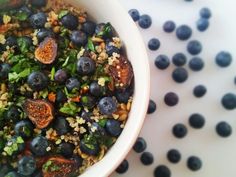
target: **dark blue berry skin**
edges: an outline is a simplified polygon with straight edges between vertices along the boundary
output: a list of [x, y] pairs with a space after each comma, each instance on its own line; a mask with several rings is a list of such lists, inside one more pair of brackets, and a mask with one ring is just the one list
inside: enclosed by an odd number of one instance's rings
[[171, 177], [171, 172], [169, 168], [167, 166], [163, 165], [160, 165], [156, 167], [154, 171], [154, 177]]
[[206, 94], [207, 90], [207, 88], [203, 85], [197, 85], [196, 87], [195, 85], [193, 92], [194, 96], [198, 98], [202, 97]]
[[140, 137], [138, 137], [133, 147], [133, 150], [138, 153], [140, 153], [144, 151], [147, 147], [147, 144], [144, 138]]
[[88, 40], [87, 34], [81, 31], [73, 31], [70, 37], [71, 40], [74, 45], [78, 47], [85, 46], [87, 44], [87, 40]]
[[61, 155], [67, 158], [68, 158], [72, 157], [75, 146], [73, 144], [65, 142], [61, 143], [58, 147], [58, 150]]
[[186, 40], [190, 38], [192, 35], [192, 29], [187, 25], [182, 25], [178, 27], [177, 27], [176, 31], [176, 35], [178, 39], [182, 40]]
[[45, 13], [41, 12], [40, 12], [36, 14], [35, 14], [30, 17], [30, 23], [33, 28], [36, 29], [44, 28], [44, 26], [47, 21], [47, 17]]
[[136, 22], [137, 21], [140, 19], [140, 14], [138, 10], [136, 9], [130, 9], [128, 12], [131, 17], [133, 20], [134, 21]]
[[80, 142], [80, 150], [84, 153], [90, 155], [97, 156], [99, 153], [100, 149], [98, 144], [96, 143], [98, 142], [93, 142], [93, 144], [87, 143], [86, 142], [86, 141], [82, 139]]
[[151, 114], [155, 112], [156, 110], [156, 104], [153, 100], [149, 100], [148, 111], [147, 109], [147, 114]]
[[20, 177], [20, 176], [17, 172], [13, 171], [12, 171], [8, 173], [3, 177]]
[[189, 124], [192, 128], [199, 129], [203, 128], [203, 127], [205, 124], [205, 120], [204, 116], [198, 113], [196, 113], [192, 114], [189, 118]]
[[94, 97], [99, 97], [103, 95], [103, 87], [99, 85], [97, 81], [93, 81], [90, 85], [89, 88], [91, 95], [96, 96]]
[[47, 37], [54, 37], [54, 34], [52, 30], [50, 29], [43, 28], [39, 30], [36, 36], [37, 36], [38, 41], [41, 42]]
[[86, 33], [87, 35], [92, 36], [95, 32], [96, 27], [96, 23], [92, 21], [86, 21], [82, 26], [82, 31]]
[[149, 152], [146, 152], [142, 153], [142, 154], [140, 158], [141, 161], [143, 165], [147, 166], [152, 164], [154, 160], [153, 154]]
[[108, 56], [112, 56], [114, 52], [115, 53], [120, 54], [120, 49], [112, 45], [108, 42], [106, 45], [106, 54], [107, 52]]
[[202, 45], [199, 41], [195, 40], [190, 41], [187, 45], [187, 51], [192, 55], [196, 55], [200, 53], [201, 53], [202, 49]]
[[173, 72], [172, 75], [173, 80], [178, 83], [182, 83], [186, 81], [188, 78], [188, 73], [186, 69], [181, 67], [176, 68]]
[[34, 177], [43, 177], [43, 174], [41, 170], [37, 170], [31, 175]]
[[204, 65], [204, 61], [199, 57], [196, 57], [192, 58], [189, 62], [189, 68], [193, 71], [199, 71], [203, 69]]
[[228, 67], [232, 62], [232, 56], [229, 52], [225, 51], [220, 51], [222, 52], [219, 52], [216, 56], [215, 60], [217, 65], [221, 67]]
[[56, 71], [54, 78], [55, 82], [62, 84], [66, 82], [64, 81], [66, 81], [68, 76], [66, 71], [62, 69], [60, 69]]
[[181, 156], [180, 152], [176, 149], [173, 149], [169, 150], [167, 154], [167, 158], [169, 161], [170, 162], [176, 164], [177, 163], [181, 160]]
[[165, 55], [159, 55], [155, 60], [155, 66], [160, 69], [163, 70], [167, 68], [170, 64], [170, 62], [169, 58]]
[[127, 159], [123, 160], [121, 164], [120, 164], [116, 170], [116, 172], [120, 174], [125, 174], [123, 173], [127, 172], [128, 168], [129, 168], [129, 164], [127, 160], [125, 160]]
[[200, 170], [202, 166], [202, 162], [200, 158], [195, 156], [190, 156], [187, 161], [187, 166], [190, 170], [195, 171], [196, 171]]
[[197, 23], [197, 29], [201, 32], [206, 31], [208, 29], [209, 25], [209, 20], [208, 20], [204, 18], [200, 18], [197, 22], [196, 25]]
[[60, 90], [58, 90], [56, 94], [56, 103], [61, 104], [59, 103], [63, 103], [67, 101], [67, 98], [64, 92]]
[[200, 15], [202, 18], [209, 19], [211, 16], [212, 15], [210, 9], [205, 7], [206, 8], [202, 8], [200, 11]]
[[164, 101], [166, 105], [170, 106], [174, 106], [178, 104], [179, 98], [177, 94], [173, 92], [170, 92], [166, 94], [164, 98]]
[[174, 31], [176, 27], [176, 26], [175, 22], [171, 21], [166, 21], [163, 26], [163, 30], [167, 33], [170, 33]]
[[30, 17], [32, 14], [31, 8], [30, 10], [27, 6], [23, 6], [19, 9], [19, 13], [23, 13], [27, 15], [27, 17]]
[[39, 8], [43, 7], [47, 5], [47, 0], [32, 0], [30, 1], [33, 6]]
[[61, 117], [56, 117], [56, 119], [54, 121], [53, 126], [59, 136], [67, 134], [71, 129], [68, 122], [65, 117], [63, 117], [59, 116]]
[[[107, 39], [109, 39], [113, 37], [114, 35], [114, 30], [112, 26], [111, 25], [111, 30], [110, 30], [105, 33], [104, 34], [104, 30], [106, 26], [106, 24], [104, 23], [100, 23], [98, 24], [97, 25], [95, 30], [95, 34], [98, 36], [102, 36], [101, 37], [106, 40]], [[103, 33], [103, 35], [101, 35], [99, 34]]]
[[140, 19], [138, 21], [139, 26], [144, 29], [146, 29], [150, 27], [152, 23], [152, 20], [150, 16], [146, 14], [145, 14], [141, 16], [140, 15]]
[[22, 137], [23, 138], [29, 138], [33, 135], [33, 131], [34, 127], [31, 121], [27, 120], [22, 120], [16, 123], [14, 128], [15, 134]]
[[126, 103], [127, 105], [129, 98], [130, 100], [130, 97], [133, 93], [133, 89], [129, 88], [124, 89], [126, 90], [122, 89], [117, 89], [115, 92], [115, 96], [118, 102], [121, 103]]
[[64, 27], [70, 30], [76, 30], [79, 24], [78, 19], [78, 17], [74, 15], [69, 13], [69, 14], [66, 15], [61, 18], [61, 22]]
[[174, 126], [172, 130], [173, 135], [177, 138], [182, 138], [186, 136], [187, 134], [187, 129], [185, 125], [180, 123], [179, 123], [175, 125]]
[[95, 61], [90, 58], [86, 57], [81, 57], [77, 63], [77, 68], [78, 74], [83, 76], [87, 75], [91, 75], [94, 74], [95, 70], [96, 70], [96, 66]]
[[153, 38], [149, 40], [148, 44], [148, 48], [153, 51], [158, 50], [159, 49], [161, 44], [159, 40], [160, 39], [154, 38]]
[[234, 83], [236, 86], [236, 75], [234, 79]]
[[0, 175], [3, 175], [1, 176], [0, 177], [5, 177], [6, 174], [14, 170], [13, 169], [9, 164], [0, 164]]
[[187, 60], [187, 58], [185, 54], [181, 53], [177, 53], [172, 57], [172, 61], [175, 66], [182, 66], [186, 64]]
[[13, 122], [17, 122], [15, 121], [20, 120], [20, 114], [21, 114], [18, 107], [14, 106], [11, 106], [8, 110], [6, 114], [6, 117], [7, 121]]
[[37, 71], [32, 73], [28, 76], [27, 82], [30, 88], [35, 91], [39, 91], [42, 90], [47, 87], [49, 79], [48, 78], [44, 73]]
[[81, 156], [77, 155], [73, 155], [73, 157], [71, 159], [75, 161], [77, 169], [78, 168], [80, 168], [81, 167], [83, 162], [83, 158]]
[[89, 112], [87, 112], [83, 110], [84, 111], [82, 111], [80, 116], [87, 122], [92, 122], [91, 115], [91, 113]]
[[93, 108], [96, 104], [96, 100], [95, 97], [94, 97], [90, 95], [85, 95], [81, 97], [81, 103], [83, 106], [88, 108], [89, 109]]
[[225, 138], [230, 136], [232, 133], [232, 129], [231, 125], [226, 122], [222, 121], [223, 122], [219, 122], [216, 126], [216, 131], [218, 135]]
[[122, 131], [122, 128], [119, 126], [121, 126], [121, 122], [117, 121], [119, 120], [109, 119], [106, 123], [105, 128], [106, 132], [112, 136], [116, 137], [120, 135]]
[[48, 153], [47, 152], [46, 150], [49, 145], [49, 143], [47, 139], [45, 137], [41, 136], [39, 136], [35, 137], [31, 142], [30, 145], [30, 149], [33, 154], [37, 156], [44, 156]]
[[101, 99], [98, 104], [98, 107], [101, 113], [102, 114], [106, 115], [110, 115], [115, 112], [117, 108], [117, 104], [115, 100], [111, 97], [105, 97]]
[[17, 45], [17, 38], [14, 36], [9, 36], [6, 40], [5, 46], [14, 47], [18, 46]]
[[224, 108], [228, 110], [232, 110], [236, 108], [236, 95], [232, 93], [227, 93], [222, 97], [221, 102]]
[[66, 85], [65, 83], [67, 89], [69, 90], [67, 91], [73, 91], [71, 90], [75, 89], [79, 90], [81, 85], [78, 79], [73, 77], [71, 78], [70, 78], [66, 81]]
[[35, 159], [31, 156], [23, 156], [18, 162], [18, 173], [25, 176], [32, 175], [36, 169], [36, 163]]
[[3, 80], [7, 79], [8, 78], [8, 74], [9, 74], [11, 68], [9, 64], [5, 63], [1, 63], [0, 66], [0, 79]]

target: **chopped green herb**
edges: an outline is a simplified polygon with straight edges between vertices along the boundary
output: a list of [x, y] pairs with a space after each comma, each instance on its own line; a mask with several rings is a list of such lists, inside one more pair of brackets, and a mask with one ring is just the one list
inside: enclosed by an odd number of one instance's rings
[[61, 109], [60, 107], [60, 112], [70, 115], [74, 116], [76, 113], [80, 112], [80, 109], [82, 109], [75, 104], [77, 103], [71, 102], [69, 103], [65, 103]]
[[70, 57], [67, 57], [65, 61], [62, 65], [62, 67], [68, 66], [67, 65], [69, 61]]
[[89, 49], [94, 52], [95, 52], [95, 48], [93, 43], [90, 37], [88, 40], [88, 44], [87, 44]]
[[98, 36], [104, 37], [102, 36], [108, 37], [112, 31], [112, 27], [110, 23], [106, 23], [102, 31], [98, 33]]
[[59, 20], [60, 19], [69, 13], [69, 11], [67, 10], [61, 10], [58, 16]]
[[26, 39], [26, 38], [21, 37], [17, 39], [17, 43], [20, 48], [20, 51], [24, 54], [28, 52], [29, 51], [29, 47], [30, 47], [27, 42]]
[[27, 20], [28, 16], [26, 12], [23, 12], [21, 11], [17, 13], [16, 16], [18, 20], [23, 21]]
[[107, 119], [103, 119], [99, 120], [98, 124], [102, 127], [105, 127], [105, 125], [107, 121]]
[[24, 69], [22, 72], [18, 73], [20, 74], [15, 73], [17, 72], [9, 73], [8, 77], [10, 82], [18, 82], [19, 80], [19, 79], [27, 77], [31, 72], [31, 69], [29, 68]]
[[45, 99], [46, 97], [47, 99], [48, 93], [49, 95], [48, 91], [49, 90], [44, 90], [39, 92], [39, 96]]

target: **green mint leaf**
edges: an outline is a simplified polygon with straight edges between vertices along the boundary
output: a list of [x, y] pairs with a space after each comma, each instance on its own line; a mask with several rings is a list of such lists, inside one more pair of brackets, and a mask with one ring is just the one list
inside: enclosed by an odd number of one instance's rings
[[102, 119], [101, 120], [100, 119], [98, 123], [101, 127], [105, 127], [107, 120], [108, 119]]
[[17, 43], [20, 48], [20, 51], [24, 54], [28, 52], [29, 51], [28, 48], [29, 48], [28, 43], [26, 40], [28, 39], [21, 37], [17, 39]]
[[88, 44], [87, 44], [89, 49], [94, 52], [95, 52], [95, 48], [93, 43], [90, 37], [88, 40]]
[[28, 16], [26, 12], [19, 12], [16, 14], [16, 18], [21, 21], [23, 21], [27, 20]]
[[55, 68], [56, 67], [52, 67], [50, 75], [50, 80], [53, 81], [54, 81], [55, 71], [56, 73]]
[[67, 10], [61, 10], [58, 16], [59, 20], [60, 19], [69, 13], [69, 11]]
[[62, 67], [68, 66], [67, 65], [69, 61], [70, 57], [68, 56], [65, 61], [62, 65]]

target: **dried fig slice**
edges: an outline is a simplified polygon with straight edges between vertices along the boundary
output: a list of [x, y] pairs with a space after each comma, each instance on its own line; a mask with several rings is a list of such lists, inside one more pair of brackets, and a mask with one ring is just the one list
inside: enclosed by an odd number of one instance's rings
[[48, 102], [43, 100], [37, 100], [27, 99], [23, 105], [23, 108], [30, 120], [35, 124], [37, 128], [41, 129], [47, 127], [52, 120], [53, 120], [54, 116], [53, 114], [54, 110], [54, 109], [51, 103]]
[[56, 39], [50, 38], [52, 37], [48, 37], [44, 39], [44, 42], [43, 40], [35, 51], [35, 58], [40, 62], [44, 64], [51, 64], [55, 59], [57, 55], [57, 50], [58, 46], [55, 40]]
[[119, 60], [119, 61], [114, 64], [109, 66], [108, 70], [110, 75], [114, 79], [115, 85], [116, 87], [121, 88], [125, 88], [129, 86], [134, 76], [132, 67], [130, 63], [125, 57], [121, 56]]

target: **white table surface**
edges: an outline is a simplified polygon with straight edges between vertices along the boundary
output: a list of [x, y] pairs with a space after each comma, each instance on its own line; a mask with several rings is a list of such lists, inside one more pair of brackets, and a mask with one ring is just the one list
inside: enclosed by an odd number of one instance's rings
[[[119, 0], [127, 10], [132, 8], [136, 8], [143, 14], [147, 13], [152, 16], [153, 22], [152, 27], [146, 30], [139, 29], [146, 44], [150, 38], [155, 37], [159, 38], [161, 42], [161, 46], [159, 50], [154, 52], [148, 50], [149, 58], [151, 66], [151, 97], [157, 104], [157, 111], [151, 115], [147, 115], [145, 123], [140, 135], [146, 139], [148, 145], [147, 150], [153, 153], [155, 158], [154, 163], [149, 166], [143, 166], [139, 160], [140, 155], [131, 150], [127, 158], [130, 166], [128, 172], [122, 175], [115, 173], [111, 177], [152, 177], [154, 169], [157, 165], [164, 164], [168, 166], [172, 173], [172, 177], [236, 177], [236, 111], [226, 111], [221, 105], [220, 101], [225, 92], [231, 92], [236, 93], [236, 86], [233, 81], [236, 74], [236, 64], [234, 59], [230, 67], [223, 69], [215, 65], [214, 58], [218, 51], [225, 50], [230, 51], [235, 58], [236, 54], [236, 24], [235, 20], [236, 16], [236, 0], [195, 0], [191, 3], [180, 0]], [[167, 70], [163, 71], [158, 70], [154, 65], [154, 58], [160, 54], [166, 54], [170, 57], [177, 52], [183, 52], [187, 54], [188, 58], [192, 58], [186, 51], [186, 46], [187, 42], [181, 42], [176, 38], [174, 33], [170, 34], [164, 33], [162, 29], [163, 22], [170, 19], [173, 20], [179, 25], [184, 24], [190, 24], [194, 31], [192, 39], [197, 39], [201, 41], [204, 47], [200, 56], [205, 60], [205, 68], [200, 72], [193, 72], [185, 65], [189, 72], [189, 79], [184, 84], [176, 84], [171, 77], [171, 73], [175, 67], [172, 64]], [[207, 32], [201, 33], [197, 31], [195, 23], [199, 16], [199, 10], [205, 6], [209, 7], [212, 10], [213, 16], [210, 21], [211, 25]], [[196, 111], [206, 116], [206, 123], [203, 129], [197, 130], [191, 128], [188, 124], [188, 116]], [[223, 120], [229, 122], [233, 128], [233, 134], [228, 138], [221, 138], [216, 134], [215, 129], [216, 123]], [[191, 172], [186, 166], [186, 161], [189, 155], [195, 155], [201, 158], [203, 162], [203, 166], [201, 170], [196, 172]], [[177, 123], [183, 123], [187, 125], [188, 133], [186, 137], [182, 139], [175, 139], [171, 132], [172, 126]], [[179, 95], [180, 101], [178, 105], [174, 107], [167, 107], [163, 101], [164, 94], [170, 91], [174, 91]], [[167, 151], [172, 148], [180, 150], [182, 157], [181, 163], [176, 164], [172, 164], [167, 161], [166, 156]], [[203, 98], [197, 99], [192, 94], [193, 87], [199, 84], [204, 84], [207, 88], [207, 93]]]

